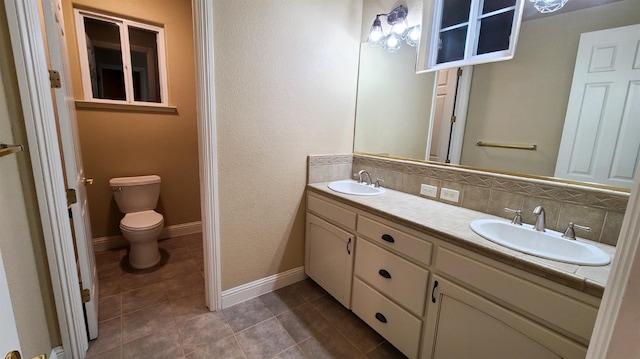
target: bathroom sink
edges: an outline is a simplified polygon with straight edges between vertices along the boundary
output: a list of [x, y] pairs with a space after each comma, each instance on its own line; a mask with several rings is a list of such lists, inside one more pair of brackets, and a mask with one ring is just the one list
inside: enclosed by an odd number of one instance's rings
[[353, 180], [341, 180], [329, 183], [328, 187], [332, 190], [338, 192], [346, 194], [366, 196], [373, 196], [380, 195], [385, 193], [385, 189], [381, 187], [375, 187], [372, 185], [368, 185], [364, 183], [359, 183]]
[[610, 256], [600, 249], [590, 244], [575, 240], [564, 239], [561, 233], [547, 229], [545, 232], [539, 232], [534, 230], [532, 225], [515, 225], [506, 220], [490, 219], [481, 219], [470, 222], [470, 227], [474, 232], [488, 240], [512, 249], [525, 253], [540, 257], [573, 264], [598, 266], [610, 263]]

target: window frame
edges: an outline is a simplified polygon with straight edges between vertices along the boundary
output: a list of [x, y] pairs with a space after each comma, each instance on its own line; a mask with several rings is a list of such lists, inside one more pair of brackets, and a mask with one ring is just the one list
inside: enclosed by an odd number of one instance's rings
[[[462, 59], [448, 62], [437, 63], [439, 38], [441, 19], [445, 0], [425, 0], [423, 10], [423, 22], [421, 42], [418, 52], [418, 57], [416, 71], [421, 72], [437, 71], [443, 69], [452, 68], [513, 59], [520, 29], [525, 0], [515, 0], [515, 5], [510, 7], [490, 12], [483, 15], [482, 8], [485, 0], [472, 0], [466, 24], [467, 28], [464, 50], [464, 55]], [[495, 14], [504, 13], [505, 9], [514, 10], [508, 49], [486, 53], [478, 55], [473, 55], [477, 50], [480, 34], [480, 20]], [[460, 25], [453, 25], [448, 28], [456, 27]]]
[[[120, 105], [131, 105], [161, 107], [168, 107], [168, 95], [165, 38], [164, 31], [162, 27], [81, 9], [74, 8], [74, 14], [76, 29], [76, 35], [81, 71], [84, 101], [88, 103], [94, 103]], [[94, 19], [111, 23], [118, 27], [120, 36], [120, 48], [122, 59], [125, 93], [125, 100], [119, 100], [94, 98], [93, 93], [88, 55], [84, 19], [86, 18]], [[142, 52], [147, 48], [131, 45], [129, 39], [129, 27], [156, 32], [157, 61], [158, 65], [156, 70], [155, 65], [153, 70], [158, 72], [160, 98], [160, 102], [137, 101], [134, 97], [133, 76], [133, 67], [131, 63], [131, 50]], [[114, 48], [114, 46], [104, 46]]]

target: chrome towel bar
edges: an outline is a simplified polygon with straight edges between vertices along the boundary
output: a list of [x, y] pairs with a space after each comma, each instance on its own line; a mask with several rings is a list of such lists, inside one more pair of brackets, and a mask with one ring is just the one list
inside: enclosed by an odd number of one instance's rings
[[530, 145], [512, 144], [508, 144], [498, 143], [488, 142], [478, 141], [476, 146], [486, 147], [505, 148], [509, 149], [513, 149], [530, 150], [535, 151], [537, 150], [537, 146], [536, 144]]

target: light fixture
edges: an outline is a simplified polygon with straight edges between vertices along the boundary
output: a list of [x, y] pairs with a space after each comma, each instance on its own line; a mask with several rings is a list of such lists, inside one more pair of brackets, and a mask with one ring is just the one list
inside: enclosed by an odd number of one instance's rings
[[[411, 46], [418, 46], [420, 35], [420, 24], [409, 28], [407, 21], [408, 10], [406, 6], [400, 5], [387, 14], [377, 14], [369, 32], [367, 39], [368, 45], [372, 47], [378, 47], [382, 46], [386, 51], [391, 53], [399, 50], [403, 40], [406, 40], [407, 44]], [[391, 27], [389, 33], [385, 34], [381, 23], [380, 16], [386, 16], [387, 22]]]
[[550, 13], [558, 10], [562, 8], [569, 0], [529, 0], [534, 3], [534, 7], [541, 13]]

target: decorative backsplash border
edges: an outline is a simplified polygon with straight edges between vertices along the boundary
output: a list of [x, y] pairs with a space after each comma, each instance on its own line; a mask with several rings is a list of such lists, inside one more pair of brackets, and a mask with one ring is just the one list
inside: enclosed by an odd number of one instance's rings
[[[616, 246], [629, 196], [629, 193], [537, 179], [533, 179], [452, 167], [356, 154], [335, 155], [309, 156], [308, 183], [316, 183], [351, 178], [353, 173], [363, 169], [369, 171], [373, 178], [380, 178], [384, 180], [384, 187], [420, 196], [420, 184], [427, 184], [438, 188], [438, 197], [430, 199], [510, 219], [510, 214], [503, 211], [505, 207], [522, 210], [524, 223], [535, 223], [535, 218], [531, 211], [540, 204], [545, 208], [547, 228], [563, 232], [569, 222], [591, 227], [591, 232], [578, 232], [578, 236]], [[439, 195], [442, 187], [460, 191], [459, 201], [455, 203], [440, 199]]]

